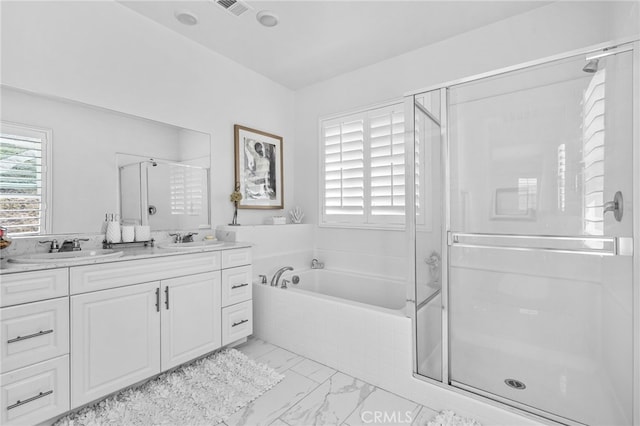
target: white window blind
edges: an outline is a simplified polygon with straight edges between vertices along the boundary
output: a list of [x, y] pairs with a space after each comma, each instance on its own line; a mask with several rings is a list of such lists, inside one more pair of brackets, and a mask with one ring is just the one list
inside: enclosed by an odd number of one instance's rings
[[404, 223], [405, 206], [404, 131], [404, 118], [403, 103], [348, 115], [321, 122], [321, 130], [323, 185], [322, 215], [324, 224], [354, 224], [371, 225], [400, 224]]
[[170, 164], [169, 168], [171, 214], [176, 215], [186, 215], [197, 216], [202, 214], [203, 208], [203, 193], [205, 189], [206, 181], [206, 171], [199, 168]]
[[0, 223], [7, 228], [12, 235], [28, 235], [45, 233], [47, 220], [46, 199], [46, 169], [47, 149], [51, 132], [13, 124], [2, 123], [0, 131]]
[[[357, 216], [362, 217], [364, 213], [364, 118], [351, 116], [341, 120], [334, 120], [326, 124], [323, 129], [324, 151], [324, 213], [328, 216], [340, 217], [345, 216]], [[348, 221], [347, 217], [342, 219]]]

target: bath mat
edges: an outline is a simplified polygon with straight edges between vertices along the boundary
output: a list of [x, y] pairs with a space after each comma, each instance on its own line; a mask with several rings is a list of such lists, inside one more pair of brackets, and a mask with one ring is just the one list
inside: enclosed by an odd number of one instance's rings
[[244, 407], [282, 380], [284, 376], [267, 366], [254, 361], [235, 349], [227, 349], [165, 374], [136, 388], [126, 389], [104, 400], [58, 420], [55, 426], [98, 425], [215, 425], [225, 420], [240, 408]]
[[427, 426], [482, 426], [480, 422], [472, 418], [467, 418], [461, 417], [456, 414], [452, 411], [448, 410], [443, 410], [428, 421]]

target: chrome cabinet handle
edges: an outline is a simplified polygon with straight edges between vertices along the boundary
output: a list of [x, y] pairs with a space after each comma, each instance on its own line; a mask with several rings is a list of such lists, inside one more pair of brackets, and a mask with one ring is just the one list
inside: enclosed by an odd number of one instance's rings
[[160, 291], [159, 287], [157, 287], [155, 292], [156, 296], [156, 302], [155, 304], [157, 313], [158, 312], [160, 312]]
[[248, 283], [244, 283], [242, 284], [234, 285], [230, 288], [233, 289], [244, 287], [249, 285]]
[[8, 340], [7, 343], [12, 343], [36, 337], [52, 333], [54, 332], [53, 328], [48, 330], [42, 331], [28, 335], [24, 336], [19, 336], [15, 338]]
[[13, 409], [33, 401], [44, 397], [49, 395], [53, 393], [53, 389], [45, 392], [41, 392], [37, 395], [29, 398], [25, 400], [19, 400], [14, 404], [7, 407], [7, 410]]
[[232, 324], [232, 327], [236, 327], [236, 326], [240, 325], [249, 321], [248, 319], [243, 319], [245, 320], [242, 320], [238, 322]]
[[165, 304], [167, 311], [169, 308], [169, 288], [167, 285], [165, 288]]

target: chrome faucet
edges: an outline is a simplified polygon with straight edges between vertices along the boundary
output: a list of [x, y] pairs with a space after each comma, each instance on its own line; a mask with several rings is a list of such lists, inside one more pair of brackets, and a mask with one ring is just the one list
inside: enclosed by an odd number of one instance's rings
[[199, 234], [197, 233], [190, 232], [185, 234], [177, 233], [172, 233], [168, 234], [171, 236], [175, 236], [176, 238], [175, 242], [178, 243], [184, 243], [193, 242], [193, 236]]
[[285, 267], [280, 268], [274, 275], [271, 280], [270, 286], [276, 286], [277, 288], [280, 279], [282, 275], [285, 271], [294, 271], [293, 267], [289, 266], [285, 266]]
[[314, 258], [311, 263], [311, 269], [324, 269], [324, 263], [317, 261], [319, 260]]
[[61, 246], [60, 245], [59, 252], [77, 251], [81, 251], [81, 248], [80, 241], [87, 241], [90, 239], [86, 238], [73, 238], [75, 239], [65, 240]]
[[40, 244], [49, 244], [50, 242], [49, 253], [55, 253], [59, 252], [60, 248], [59, 244], [57, 240], [58, 239], [55, 239], [51, 240], [39, 241]]

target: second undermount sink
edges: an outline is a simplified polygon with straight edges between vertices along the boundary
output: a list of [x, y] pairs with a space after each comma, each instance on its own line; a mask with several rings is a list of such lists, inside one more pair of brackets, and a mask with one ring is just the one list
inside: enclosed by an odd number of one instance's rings
[[9, 259], [9, 262], [15, 263], [36, 264], [43, 263], [70, 262], [83, 261], [95, 259], [115, 258], [123, 255], [123, 251], [117, 251], [110, 249], [86, 249], [86, 250], [62, 252], [50, 253], [40, 253], [15, 257]]
[[188, 250], [203, 249], [203, 248], [219, 246], [224, 244], [224, 241], [210, 240], [204, 240], [202, 241], [198, 241], [182, 243], [169, 243], [161, 244], [157, 247], [161, 248], [168, 249]]

